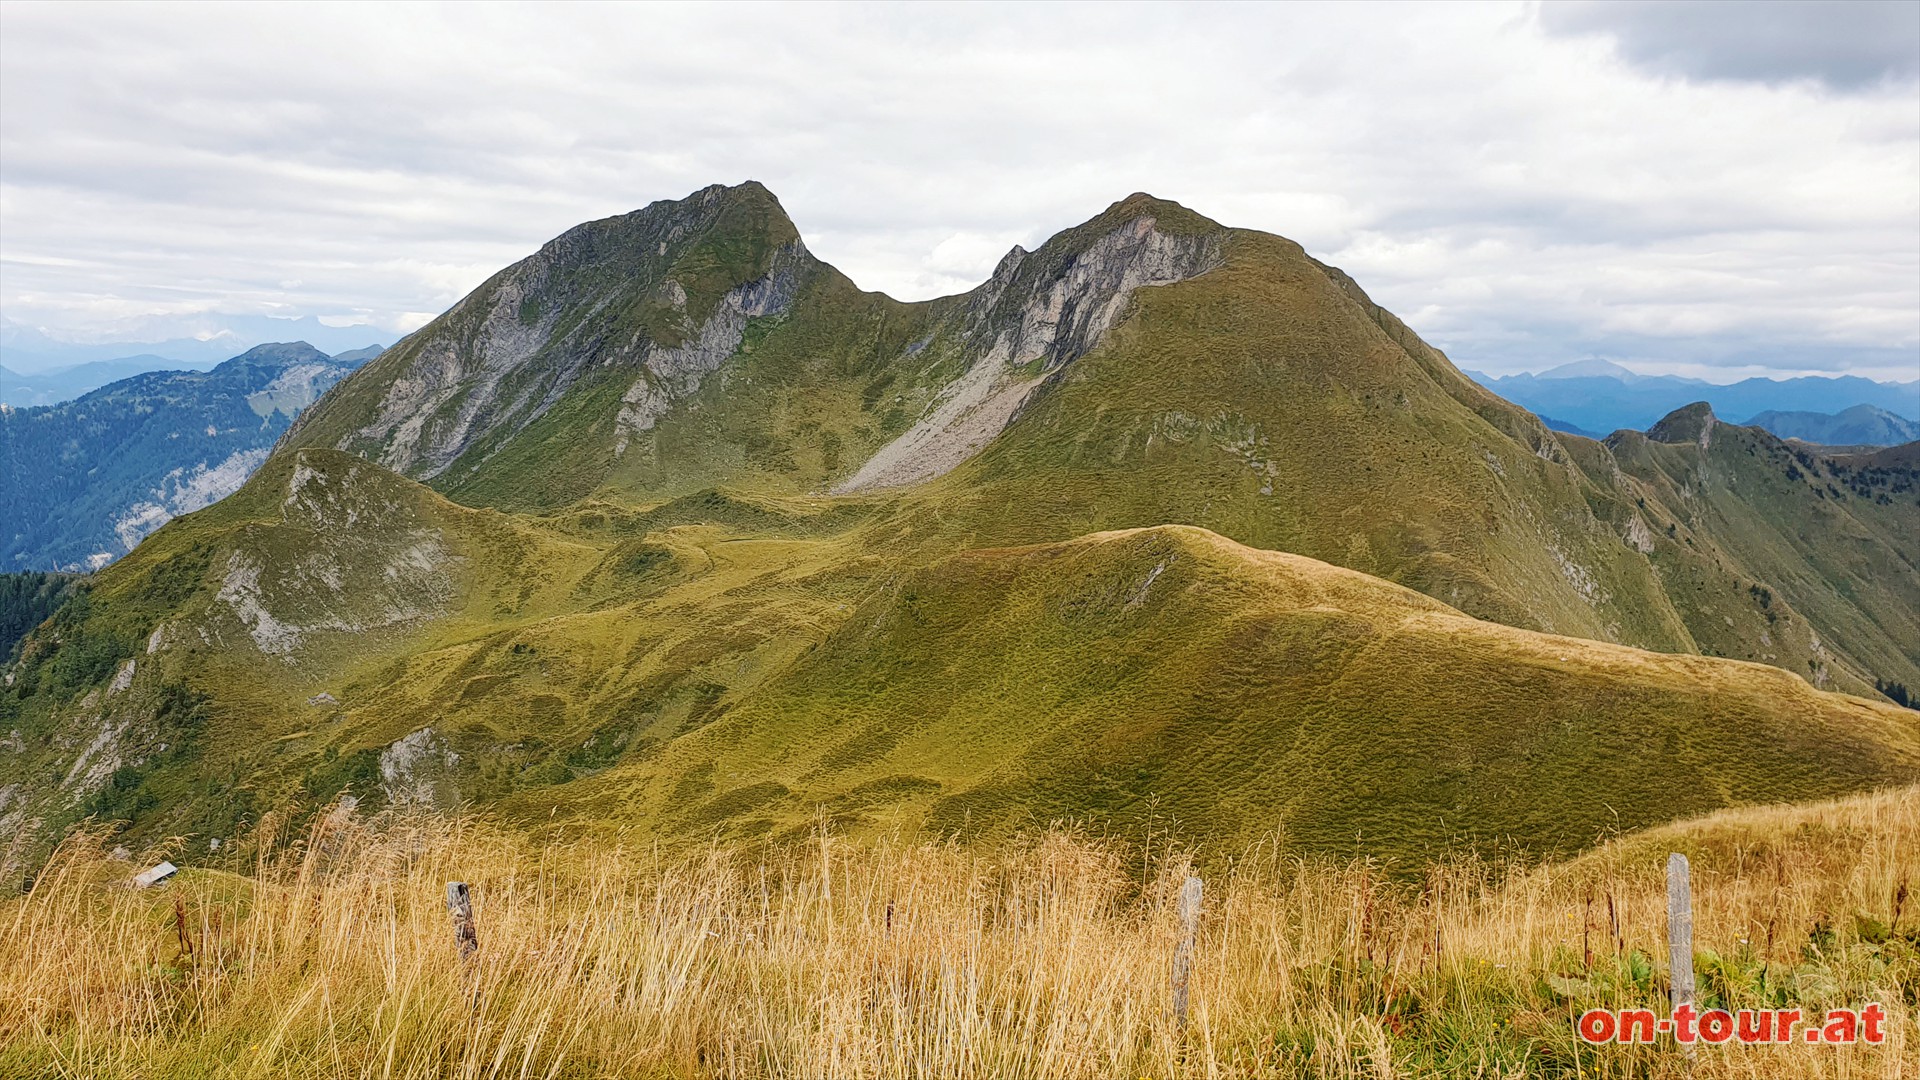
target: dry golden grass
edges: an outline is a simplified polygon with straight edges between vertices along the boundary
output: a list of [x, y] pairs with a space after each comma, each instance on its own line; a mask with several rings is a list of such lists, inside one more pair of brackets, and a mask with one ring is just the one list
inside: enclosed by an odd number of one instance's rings
[[[1920, 946], [1920, 788], [1824, 804], [1733, 812], [1626, 838], [1570, 863], [1522, 870], [1462, 863], [1433, 869], [1423, 881], [1385, 880], [1372, 867], [1296, 861], [1277, 842], [1209, 870], [1186, 1030], [1170, 1016], [1169, 969], [1178, 930], [1171, 899], [1193, 864], [1189, 853], [1131, 850], [1058, 831], [989, 851], [905, 840], [854, 844], [822, 834], [806, 845], [666, 855], [589, 837], [531, 839], [479, 820], [324, 818], [294, 842], [266, 842], [248, 876], [195, 869], [152, 891], [125, 888], [129, 865], [102, 856], [97, 836], [69, 840], [29, 893], [0, 906], [0, 1076], [648, 1077], [1662, 1076], [1683, 1072], [1675, 1051], [1580, 1047], [1571, 1020], [1584, 1006], [1659, 1003], [1664, 995], [1662, 865], [1668, 849], [1693, 857], [1702, 998], [1731, 1005], [1886, 1005], [1893, 1037], [1883, 1048], [1700, 1048], [1691, 1070], [1698, 1077], [1913, 1077]], [[448, 879], [472, 882], [481, 948], [471, 964], [457, 959], [442, 898]]]

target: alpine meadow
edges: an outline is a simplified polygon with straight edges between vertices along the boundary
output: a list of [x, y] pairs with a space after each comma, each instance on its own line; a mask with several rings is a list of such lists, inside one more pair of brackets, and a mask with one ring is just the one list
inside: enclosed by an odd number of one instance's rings
[[[573, 227], [324, 390], [236, 493], [172, 519], [104, 570], [20, 584], [27, 621], [0, 688], [0, 1073], [7, 1076], [724, 1077], [1914, 1077], [1920, 1037], [1920, 549], [1920, 444], [1824, 448], [1723, 421], [1703, 402], [1598, 440], [1557, 431], [1472, 380], [1348, 277], [1281, 236], [1224, 226], [1174, 201], [1134, 193], [1034, 249], [1013, 248], [971, 292], [912, 303], [865, 290], [811, 253], [774, 194], [750, 181]], [[1884, 1007], [1889, 1038], [1849, 1046], [1591, 1045], [1575, 1033], [1587, 1008], [1666, 1010], [1672, 992], [1665, 861], [1675, 851], [1692, 860], [1693, 969], [1702, 1009]], [[478, 948], [456, 948], [446, 886], [468, 883]], [[149, 891], [125, 883], [164, 858], [182, 869]]]

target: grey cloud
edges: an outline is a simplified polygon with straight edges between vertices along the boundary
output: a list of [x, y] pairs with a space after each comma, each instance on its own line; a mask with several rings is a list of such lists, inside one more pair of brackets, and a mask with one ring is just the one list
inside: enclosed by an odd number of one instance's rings
[[1858, 88], [1890, 79], [1912, 79], [1920, 74], [1920, 3], [1905, 0], [1547, 0], [1539, 16], [1549, 32], [1565, 34], [1604, 32], [1614, 36], [1625, 58], [1659, 72], [1695, 78], [1773, 82], [1811, 78], [1838, 88]]
[[1119, 20], [1098, 8], [607, 6], [508, 7], [6, 6], [0, 9], [0, 305], [8, 319], [76, 332], [155, 315], [182, 321], [208, 313], [349, 316], [404, 330], [572, 225], [717, 183], [759, 178], [777, 193], [813, 247], [863, 286], [917, 299], [981, 281], [1006, 245], [1035, 242], [1137, 189], [1179, 200], [1223, 222], [1281, 233], [1356, 274], [1369, 291], [1470, 366], [1497, 368], [1534, 352], [1576, 357], [1633, 331], [1632, 348], [1735, 363], [1745, 340], [1875, 365], [1920, 346], [1920, 125], [1909, 93], [1875, 85], [1845, 95], [1740, 82], [1658, 79], [1621, 64], [1596, 37], [1569, 33], [1562, 13], [1511, 6], [1141, 6]]

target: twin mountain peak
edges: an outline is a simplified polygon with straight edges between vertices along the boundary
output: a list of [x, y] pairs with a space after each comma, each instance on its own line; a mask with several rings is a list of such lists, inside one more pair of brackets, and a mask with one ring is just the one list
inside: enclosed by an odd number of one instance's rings
[[[971, 292], [911, 304], [863, 290], [809, 252], [772, 192], [751, 181], [578, 226], [504, 271], [341, 385], [292, 427], [279, 448], [337, 447], [424, 482], [463, 504], [548, 513], [590, 499], [659, 502], [714, 488], [783, 497], [907, 492], [904, 503], [940, 502], [956, 538], [975, 545], [1051, 541], [1104, 528], [1193, 523], [1261, 548], [1294, 551], [1396, 580], [1486, 619], [1662, 650], [1732, 656], [1785, 666], [1823, 685], [1871, 692], [1876, 678], [1918, 677], [1920, 585], [1898, 539], [1914, 508], [1842, 463], [1806, 464], [1765, 432], [1740, 428], [1716, 450], [1694, 405], [1642, 436], [1622, 432], [1602, 444], [1560, 434], [1473, 383], [1346, 276], [1278, 236], [1224, 227], [1176, 203], [1136, 193], [1030, 252], [1015, 249]], [[1861, 538], [1862, 558], [1837, 560], [1820, 538], [1838, 528]], [[1764, 609], [1752, 601], [1756, 582], [1779, 599]]]
[[[811, 254], [772, 193], [752, 181], [579, 226], [498, 275], [401, 345], [334, 402], [302, 419], [287, 445], [335, 444], [449, 491], [471, 492], [484, 502], [528, 508], [560, 507], [600, 490], [667, 495], [704, 482], [754, 480], [793, 490], [851, 491], [907, 485], [944, 474], [1004, 428], [1038, 383], [1093, 347], [1118, 320], [1135, 288], [1183, 281], [1221, 265], [1226, 230], [1172, 203], [1137, 194], [1030, 254], [1016, 246], [986, 283], [968, 294], [912, 304], [865, 292]], [[866, 414], [791, 416], [837, 448], [823, 459], [781, 465], [682, 459], [661, 423], [696, 409], [714, 377], [709, 401], [737, 413], [747, 389], [857, 382]], [[778, 421], [758, 414], [740, 419], [760, 439], [792, 443]], [[523, 470], [537, 472], [539, 483], [519, 483]]]

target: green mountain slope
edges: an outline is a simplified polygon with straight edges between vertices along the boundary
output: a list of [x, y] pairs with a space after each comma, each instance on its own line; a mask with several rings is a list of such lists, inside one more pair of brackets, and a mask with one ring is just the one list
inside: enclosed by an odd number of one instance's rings
[[337, 451], [305, 450], [273, 458], [237, 494], [158, 532], [58, 609], [48, 623], [24, 641], [7, 673], [0, 720], [10, 732], [0, 764], [0, 823], [14, 845], [26, 845], [86, 815], [153, 819], [154, 827], [231, 836], [243, 821], [257, 820], [256, 789], [294, 795], [279, 774], [303, 739], [339, 720], [325, 686], [438, 640], [565, 610], [592, 554], [550, 532], [492, 512], [462, 508], [409, 481]]
[[913, 305], [863, 291], [811, 256], [769, 192], [748, 183], [572, 229], [341, 383], [291, 427], [269, 463], [235, 496], [162, 528], [22, 645], [1, 698], [0, 820], [18, 839], [14, 865], [71, 821], [99, 812], [147, 834], [237, 835], [270, 807], [351, 792], [368, 805], [499, 803], [535, 817], [561, 810], [674, 835], [794, 829], [816, 819], [992, 832], [1038, 816], [1086, 816], [1130, 828], [1167, 814], [1197, 837], [1247, 837], [1281, 825], [1307, 845], [1414, 855], [1450, 839], [1565, 851], [1614, 821], [1632, 826], [1735, 803], [1820, 796], [1913, 779], [1916, 714], [1863, 700], [1880, 684], [1920, 685], [1914, 464], [1896, 453], [1828, 459], [1683, 409], [1646, 435], [1566, 436], [1476, 385], [1344, 276], [1280, 237], [1222, 227], [1173, 203], [1136, 194], [1030, 252], [1015, 249], [976, 291]]
[[[1635, 471], [1614, 453], [1629, 440], [1604, 444], [1550, 431], [1536, 418], [1478, 388], [1346, 279], [1279, 238], [1235, 232], [1225, 244], [1226, 265], [1191, 280], [1137, 293], [1131, 318], [1086, 357], [1053, 373], [1005, 431], [952, 474], [903, 497], [925, 524], [975, 545], [1031, 543], [1108, 529], [1175, 523], [1199, 525], [1253, 546], [1295, 552], [1398, 581], [1485, 619], [1666, 651], [1700, 652], [1778, 664], [1832, 687], [1870, 694], [1874, 679], [1914, 674], [1920, 633], [1908, 614], [1920, 583], [1911, 536], [1920, 534], [1920, 507], [1911, 496], [1863, 504], [1812, 483], [1742, 481], [1737, 470], [1703, 470], [1680, 484]], [[1765, 491], [1746, 516], [1700, 514], [1702, 500], [1733, 507]], [[1762, 431], [1742, 435], [1781, 463], [1793, 451]], [[1845, 561], [1821, 545], [1844, 534], [1858, 542]], [[1778, 529], [1787, 518], [1799, 523], [1792, 537]], [[1755, 514], [1774, 514], [1773, 523], [1757, 529]]]
[[[105, 575], [80, 612], [70, 604], [19, 665], [9, 721], [31, 750], [0, 776], [62, 775], [60, 789], [5, 808], [22, 839], [88, 812], [129, 818], [140, 835], [234, 836], [272, 807], [351, 792], [367, 806], [496, 804], [535, 821], [555, 813], [666, 837], [797, 832], [824, 818], [844, 828], [919, 826], [984, 836], [1062, 816], [1238, 843], [1278, 827], [1304, 847], [1416, 858], [1453, 842], [1545, 852], [1577, 849], [1604, 831], [1731, 804], [1817, 797], [1920, 778], [1920, 713], [1823, 692], [1773, 667], [1625, 648], [1479, 622], [1407, 588], [1298, 556], [1249, 549], [1200, 529], [1164, 526], [1024, 548], [972, 550], [918, 565], [887, 555], [898, 522], [870, 513], [707, 496], [636, 512], [597, 507], [539, 523], [461, 507], [338, 452], [307, 450], [262, 471], [237, 498], [184, 520]], [[269, 564], [305, 568], [276, 580], [258, 571]], [[752, 533], [686, 520], [730, 517]]]
[[[1662, 563], [1670, 592], [1695, 595], [1695, 639], [1713, 652], [1784, 665], [1827, 687], [1842, 666], [1909, 681], [1920, 669], [1920, 568], [1920, 461], [1894, 447], [1865, 468], [1782, 441], [1762, 428], [1724, 424], [1702, 403], [1674, 412], [1644, 436], [1621, 431], [1606, 440], [1615, 462], [1669, 515], [1674, 536], [1699, 558]], [[1783, 655], [1798, 657], [1799, 668], [1783, 663]]]
[[748, 833], [833, 819], [843, 824], [912, 821], [964, 833], [990, 833], [1078, 817], [1143, 829], [1154, 820], [1190, 835], [1249, 843], [1276, 829], [1306, 848], [1420, 856], [1459, 841], [1537, 851], [1577, 849], [1604, 833], [1731, 803], [1806, 798], [1896, 782], [1920, 769], [1920, 714], [1814, 691], [1802, 680], [1763, 666], [1647, 652], [1474, 621], [1414, 591], [1301, 557], [1246, 548], [1201, 529], [1169, 527], [1092, 535], [1062, 544], [966, 552], [897, 579], [868, 599], [785, 677], [651, 760], [581, 783], [574, 795], [599, 814]]
[[[1666, 526], [1690, 513], [1676, 492], [1624, 472], [1608, 447], [1555, 431], [1476, 385], [1342, 275], [1279, 237], [1225, 228], [1176, 204], [1136, 194], [1031, 253], [1015, 249], [979, 290], [915, 305], [863, 292], [809, 255], [771, 194], [749, 183], [579, 227], [499, 276], [371, 367], [295, 426], [287, 445], [332, 445], [368, 456], [473, 505], [552, 510], [587, 496], [622, 502], [677, 496], [715, 486], [780, 495], [894, 493], [919, 541], [935, 550], [1056, 540], [1103, 529], [1194, 523], [1255, 546], [1292, 551], [1396, 580], [1486, 619], [1650, 648], [1760, 659], [1863, 693], [1884, 677], [1920, 682], [1920, 640], [1899, 620], [1855, 620], [1821, 633], [1799, 610], [1863, 587], [1791, 549], [1741, 561], [1741, 538], [1666, 536]], [[1897, 575], [1885, 603], [1920, 585], [1896, 535], [1881, 535], [1869, 560]], [[1758, 583], [1782, 606], [1724, 619]], [[1920, 529], [1920, 514], [1904, 502], [1880, 516]]]

